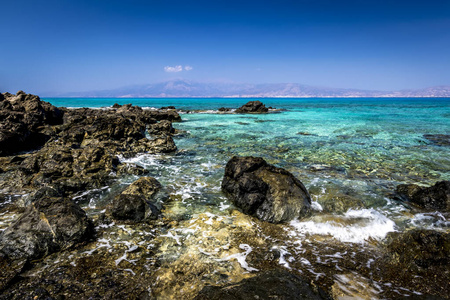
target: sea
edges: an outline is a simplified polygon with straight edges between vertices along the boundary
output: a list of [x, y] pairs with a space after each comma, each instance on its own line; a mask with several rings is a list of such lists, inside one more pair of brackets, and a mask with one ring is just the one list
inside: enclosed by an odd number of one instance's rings
[[[376, 270], [374, 262], [381, 259], [384, 240], [390, 232], [401, 232], [414, 228], [422, 228], [448, 232], [450, 225], [449, 215], [438, 211], [423, 211], [397, 199], [395, 193], [396, 185], [414, 183], [426, 187], [442, 180], [450, 180], [450, 148], [427, 139], [427, 135], [450, 134], [450, 98], [272, 98], [256, 99], [232, 98], [42, 98], [55, 106], [74, 107], [109, 108], [115, 103], [124, 104], [130, 103], [147, 109], [174, 106], [181, 111], [182, 122], [172, 123], [178, 132], [174, 137], [178, 149], [175, 153], [155, 155], [141, 154], [131, 158], [120, 158], [123, 162], [137, 164], [149, 170], [151, 175], [161, 182], [170, 198], [164, 205], [165, 218], [172, 220], [171, 226], [155, 229], [151, 233], [135, 226], [111, 224], [104, 235], [90, 251], [123, 250], [112, 256], [118, 267], [134, 274], [136, 261], [140, 259], [131, 249], [136, 246], [151, 248], [158, 261], [157, 278], [152, 284], [152, 293], [158, 298], [189, 299], [204, 286], [232, 283], [255, 274], [264, 269], [262, 260], [299, 273], [317, 283], [340, 291], [344, 298], [358, 295], [364, 299], [421, 294], [413, 288], [383, 277], [382, 272]], [[220, 186], [227, 160], [236, 156], [261, 156], [268, 162], [291, 172], [307, 187], [312, 199], [313, 214], [309, 217], [284, 224], [272, 225], [242, 214], [221, 192]], [[114, 187], [107, 187], [100, 191], [89, 191], [79, 195], [83, 207], [93, 218], [103, 211], [108, 192]], [[251, 100], [261, 100], [266, 106], [278, 109], [268, 114], [235, 114], [218, 112], [219, 107], [236, 108]], [[175, 267], [185, 266], [202, 275], [194, 278], [185, 272], [174, 272]], [[125, 186], [138, 178], [130, 176], [120, 179], [120, 185]], [[117, 248], [113, 244], [126, 246]]]

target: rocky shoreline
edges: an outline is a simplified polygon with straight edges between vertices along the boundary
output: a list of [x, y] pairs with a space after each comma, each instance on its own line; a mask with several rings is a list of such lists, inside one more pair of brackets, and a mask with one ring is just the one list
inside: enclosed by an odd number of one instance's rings
[[[213, 270], [215, 266], [198, 262], [189, 254], [163, 267], [159, 255], [164, 255], [164, 244], [159, 241], [156, 232], [163, 233], [178, 243], [177, 236], [169, 230], [182, 221], [165, 214], [164, 205], [175, 199], [147, 169], [122, 160], [141, 154], [174, 154], [178, 150], [172, 137], [178, 133], [171, 124], [182, 120], [175, 107], [165, 107], [158, 110], [147, 110], [131, 105], [115, 105], [106, 110], [58, 108], [20, 90], [16, 95], [0, 93], [0, 214], [11, 214], [16, 216], [0, 234], [0, 299], [68, 299], [76, 297], [96, 299], [110, 298], [165, 299], [181, 297], [188, 299], [242, 299], [254, 295], [264, 299], [340, 299], [342, 292], [331, 279], [334, 275], [328, 264], [322, 265], [326, 280], [305, 276], [294, 270], [302, 270], [301, 259], [313, 260], [313, 253], [273, 248], [275, 241], [290, 239], [277, 224], [311, 214], [311, 199], [307, 189], [294, 175], [257, 157], [232, 157], [226, 166], [221, 189], [237, 208], [230, 214], [234, 221], [231, 232], [223, 233], [224, 221], [210, 216], [206, 224], [212, 227], [214, 234], [232, 235], [227, 250], [224, 260], [239, 256], [230, 249], [244, 250], [253, 268], [239, 262], [241, 272]], [[348, 275], [357, 270], [371, 280], [394, 282], [423, 294], [413, 299], [432, 299], [449, 298], [450, 237], [448, 232], [415, 229], [400, 233], [391, 233], [378, 247], [383, 250], [364, 250], [360, 261], [372, 261], [372, 266], [363, 263], [344, 261]], [[450, 182], [444, 181], [427, 188], [411, 185], [398, 186], [394, 193], [398, 201], [405, 201], [425, 211], [436, 210], [449, 212]], [[113, 186], [124, 176], [134, 176], [136, 180], [109, 193], [102, 210], [92, 213], [81, 209], [86, 192]], [[239, 113], [266, 113], [270, 110], [258, 101], [252, 101], [232, 112]], [[116, 234], [133, 237], [141, 242], [125, 242], [111, 246], [105, 237]], [[203, 246], [207, 254], [219, 246], [211, 240]], [[335, 248], [345, 253], [355, 245], [336, 244]], [[287, 257], [290, 252], [289, 268], [280, 268], [280, 262]], [[261, 233], [256, 233], [244, 224], [256, 223]], [[125, 254], [115, 260], [109, 256], [117, 250]], [[195, 288], [191, 291], [180, 291], [181, 287], [192, 284]], [[208, 278], [217, 284], [204, 284], [201, 278]], [[120, 232], [109, 232], [111, 226], [119, 226]], [[249, 244], [258, 245], [259, 251], [251, 251]], [[76, 254], [80, 255], [75, 264], [69, 261]], [[124, 264], [134, 267], [119, 269]], [[372, 298], [370, 292], [362, 298]], [[310, 242], [315, 247], [321, 243]], [[396, 298], [390, 293], [386, 298]]]

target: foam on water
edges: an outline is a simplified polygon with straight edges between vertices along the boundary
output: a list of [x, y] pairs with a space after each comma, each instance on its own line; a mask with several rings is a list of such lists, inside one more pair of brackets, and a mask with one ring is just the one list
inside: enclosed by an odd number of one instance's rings
[[364, 209], [358, 210], [350, 209], [342, 216], [334, 217], [329, 219], [325, 218], [313, 218], [307, 221], [294, 220], [289, 223], [295, 230], [290, 233], [296, 236], [315, 235], [313, 234], [330, 236], [343, 242], [364, 243], [371, 239], [382, 240], [388, 232], [395, 231], [395, 223], [377, 210], [373, 209]]

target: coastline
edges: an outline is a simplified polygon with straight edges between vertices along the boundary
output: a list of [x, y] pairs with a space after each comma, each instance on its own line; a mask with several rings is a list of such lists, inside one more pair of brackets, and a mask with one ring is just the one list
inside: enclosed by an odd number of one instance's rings
[[[2, 185], [17, 188], [7, 191], [12, 202], [3, 200], [0, 214], [10, 225], [22, 211], [43, 197], [71, 199], [81, 207], [92, 221], [95, 234], [86, 233], [90, 237], [78, 239], [71, 247], [35, 257], [29, 266], [15, 260], [5, 262], [12, 270], [2, 284], [3, 293], [17, 298], [26, 293], [35, 295], [38, 287], [43, 288], [49, 279], [56, 283], [44, 291], [50, 296], [66, 294], [71, 290], [83, 290], [83, 296], [97, 298], [112, 296], [130, 297], [138, 291], [139, 296], [159, 299], [178, 298], [193, 299], [206, 285], [226, 286], [278, 268], [313, 282], [333, 298], [353, 293], [368, 298], [392, 298], [419, 293], [446, 297], [450, 294], [446, 283], [449, 277], [446, 247], [432, 253], [439, 261], [427, 260], [426, 267], [409, 259], [415, 252], [403, 254], [398, 249], [411, 242], [414, 237], [402, 239], [405, 228], [393, 230], [387, 220], [377, 218], [378, 208], [366, 207], [365, 199], [349, 187], [329, 183], [329, 175], [348, 180], [355, 177], [362, 185], [375, 178], [380, 182], [380, 194], [369, 201], [390, 197], [393, 204], [394, 183], [421, 177], [413, 174], [390, 181], [384, 170], [353, 170], [354, 166], [341, 169], [310, 155], [308, 163], [292, 163], [299, 154], [286, 155], [296, 149], [286, 142], [292, 136], [281, 136], [273, 149], [269, 142], [263, 152], [261, 137], [252, 136], [252, 128], [266, 123], [265, 130], [275, 120], [292, 118], [291, 114], [233, 115], [232, 122], [219, 119], [206, 125], [195, 135], [190, 132], [205, 122], [194, 114], [179, 116], [175, 110], [141, 110], [135, 106], [119, 105], [108, 110], [70, 109], [58, 108], [64, 113], [61, 117], [54, 106], [47, 109], [56, 120], [47, 121], [47, 115], [29, 131], [50, 136], [37, 141], [37, 147], [26, 153], [10, 153], [2, 156]], [[241, 212], [221, 194], [217, 183], [222, 176], [225, 163], [234, 151], [252, 155], [259, 150], [271, 162], [291, 170], [293, 174], [307, 182], [314, 202], [321, 200], [314, 218], [281, 225], [260, 221]], [[141, 222], [119, 221], [107, 215], [109, 201], [119, 195], [139, 178], [153, 176], [162, 183], [161, 196], [153, 203], [162, 203], [161, 216]], [[366, 230], [380, 230], [377, 222], [387, 226], [392, 233], [377, 240], [369, 234], [363, 243], [329, 238], [329, 234], [310, 234], [314, 228], [304, 226], [308, 224], [319, 224], [328, 216], [338, 230], [346, 230], [345, 225], [353, 219], [365, 219], [361, 224], [355, 223], [356, 228]], [[235, 140], [228, 142], [216, 132], [235, 125], [237, 138], [254, 144], [234, 145]], [[217, 161], [207, 161], [199, 154], [208, 142], [218, 149]], [[319, 151], [326, 143], [314, 140], [316, 132], [303, 132], [295, 135], [318, 146], [310, 152]], [[406, 219], [412, 214], [428, 213], [403, 205], [391, 204]], [[435, 239], [448, 246], [448, 227], [444, 227], [423, 232], [444, 232]], [[335, 148], [356, 137], [339, 132], [335, 134], [338, 143], [329, 146]], [[47, 190], [37, 194], [38, 189], [58, 182], [62, 193]], [[173, 126], [171, 121], [181, 121], [185, 116], [191, 118]], [[18, 181], [18, 171], [29, 175]], [[444, 222], [448, 222], [448, 213], [442, 211]], [[24, 192], [32, 196], [10, 197]], [[70, 172], [63, 166], [70, 160]], [[411, 267], [399, 277], [397, 272]], [[367, 227], [366, 219], [376, 221]], [[192, 168], [198, 168], [198, 173], [189, 173]], [[327, 195], [317, 192], [324, 187]], [[440, 177], [430, 175], [430, 182]], [[90, 282], [96, 282], [97, 287], [89, 287]], [[392, 240], [401, 241], [399, 245], [392, 244]], [[4, 181], [9, 173], [11, 182]], [[62, 143], [57, 148], [50, 143]], [[368, 164], [365, 160], [353, 163]], [[359, 213], [345, 215], [353, 210]], [[437, 281], [434, 274], [442, 275]], [[107, 149], [99, 154], [97, 149]], [[397, 295], [395, 290], [404, 289]], [[79, 183], [72, 181], [77, 176]]]

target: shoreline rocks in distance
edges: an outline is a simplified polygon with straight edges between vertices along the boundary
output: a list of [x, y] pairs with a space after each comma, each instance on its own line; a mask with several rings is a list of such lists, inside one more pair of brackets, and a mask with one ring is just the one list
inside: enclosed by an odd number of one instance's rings
[[235, 110], [235, 113], [267, 113], [269, 110], [262, 102], [258, 101], [250, 101], [247, 103]]
[[222, 183], [222, 190], [234, 204], [248, 214], [255, 216], [259, 219], [273, 223], [286, 222], [306, 215], [310, 212], [311, 200], [310, 195], [302, 183], [293, 175], [287, 171], [269, 164], [263, 159], [259, 157], [239, 157], [235, 156], [228, 161]]
[[401, 184], [396, 187], [396, 192], [399, 196], [401, 200], [405, 200], [421, 208], [429, 210], [431, 209], [434, 210], [450, 211], [450, 181], [441, 181], [430, 187], [421, 187], [415, 184]]

